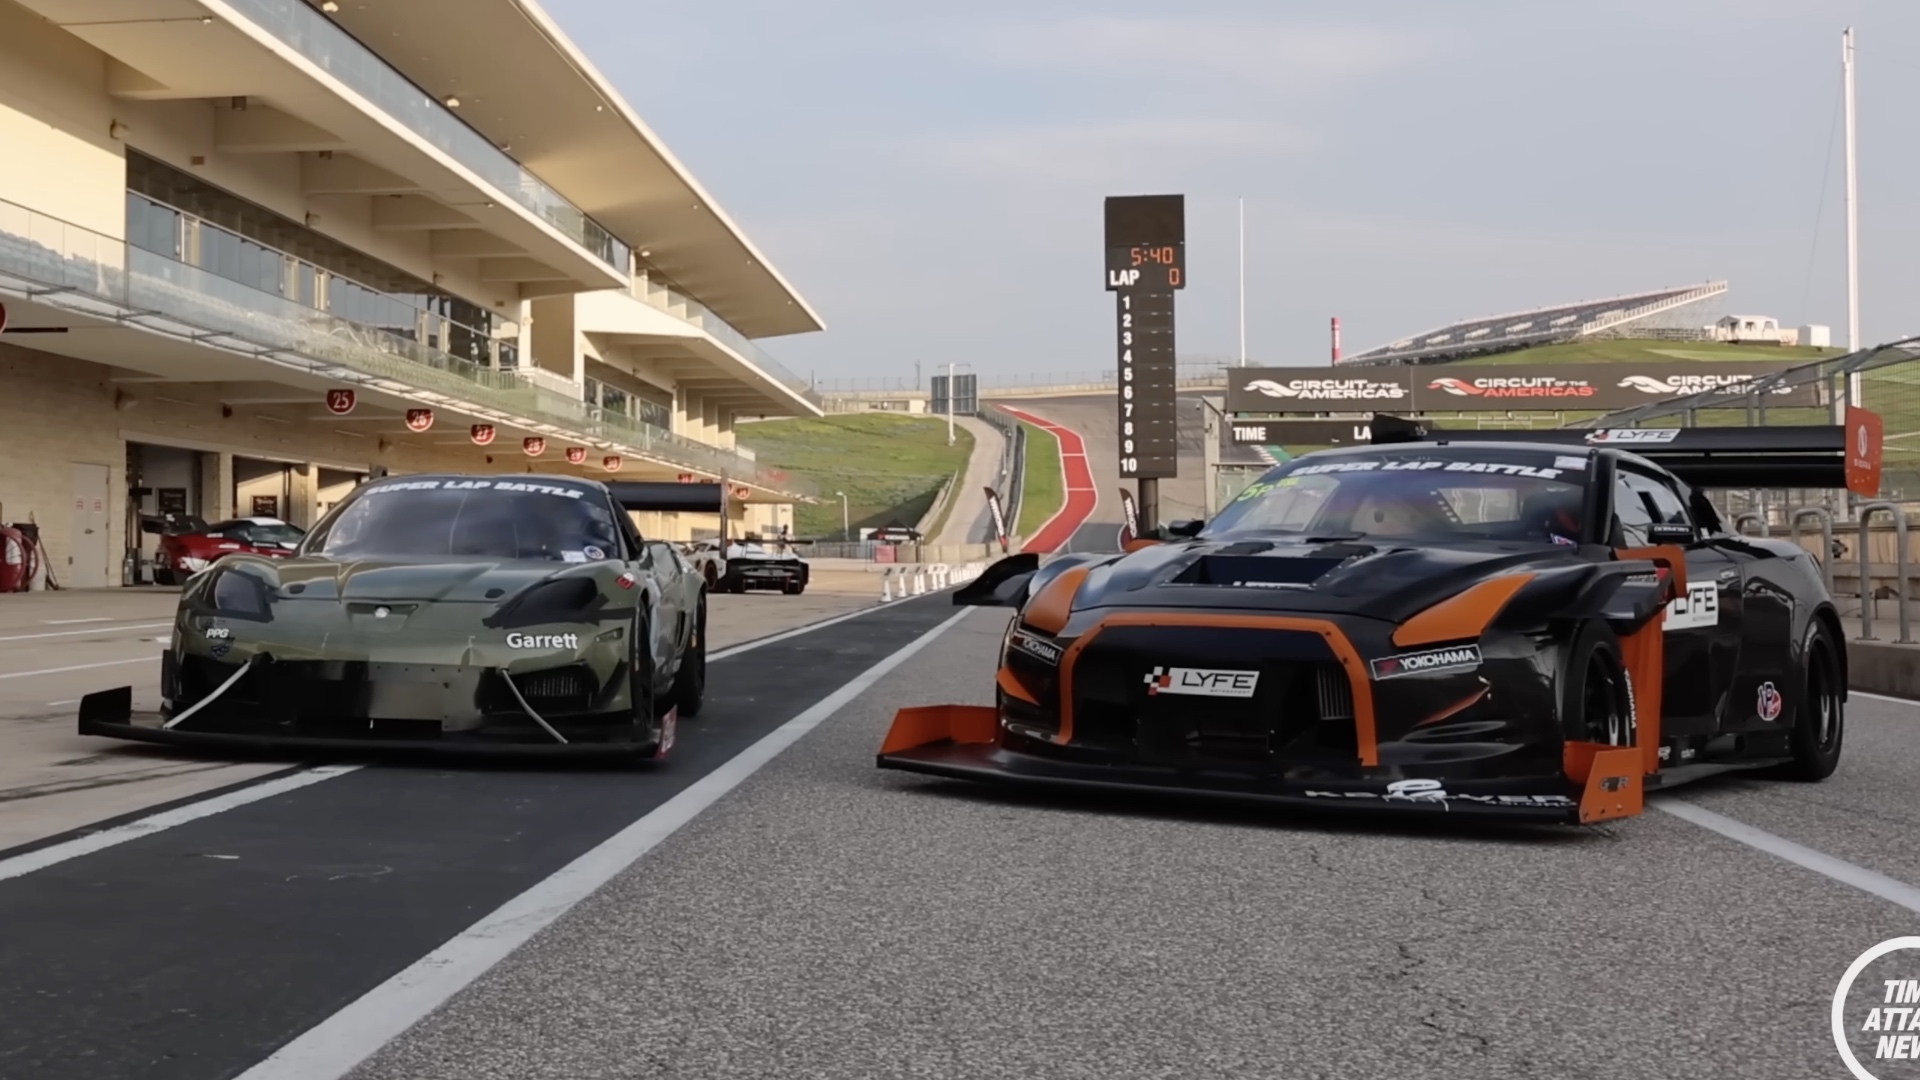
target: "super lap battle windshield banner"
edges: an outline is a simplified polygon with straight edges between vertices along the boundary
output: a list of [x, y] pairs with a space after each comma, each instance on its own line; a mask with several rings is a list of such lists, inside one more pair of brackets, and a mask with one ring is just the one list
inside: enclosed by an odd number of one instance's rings
[[[1320, 367], [1228, 369], [1227, 412], [1245, 414], [1353, 412], [1568, 411], [1612, 411], [1701, 392], [1724, 391], [1725, 397], [1715, 407], [1743, 408], [1748, 401], [1742, 392], [1751, 381], [1796, 365], [1799, 361], [1739, 361], [1549, 365], [1438, 365], [1335, 369]], [[1815, 383], [1772, 389], [1765, 403], [1770, 407], [1821, 405], [1820, 394]]]

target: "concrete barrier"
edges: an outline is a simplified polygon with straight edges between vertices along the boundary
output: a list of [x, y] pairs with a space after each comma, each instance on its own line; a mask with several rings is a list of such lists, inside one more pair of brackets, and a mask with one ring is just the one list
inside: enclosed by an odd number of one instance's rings
[[1855, 639], [1847, 642], [1850, 689], [1900, 698], [1920, 700], [1920, 645], [1904, 645], [1882, 640], [1866, 641]]

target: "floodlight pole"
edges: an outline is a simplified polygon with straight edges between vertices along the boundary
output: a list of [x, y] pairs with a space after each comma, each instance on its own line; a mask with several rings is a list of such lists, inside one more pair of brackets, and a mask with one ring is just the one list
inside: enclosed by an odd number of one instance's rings
[[[1864, 348], [1861, 334], [1859, 300], [1859, 253], [1857, 175], [1855, 70], [1853, 31], [1850, 26], [1843, 31], [1843, 77], [1845, 108], [1845, 160], [1848, 308], [1848, 345], [1850, 351], [1857, 352]], [[1857, 407], [1862, 404], [1860, 375], [1849, 373], [1847, 393], [1849, 403]]]
[[1239, 252], [1239, 366], [1243, 368], [1247, 366], [1246, 323], [1246, 294], [1245, 227], [1244, 196], [1238, 199], [1239, 211], [1238, 240]]
[[949, 369], [948, 395], [946, 400], [948, 425], [947, 444], [951, 448], [955, 443], [954, 416], [955, 382], [955, 363], [951, 362], [947, 365]]

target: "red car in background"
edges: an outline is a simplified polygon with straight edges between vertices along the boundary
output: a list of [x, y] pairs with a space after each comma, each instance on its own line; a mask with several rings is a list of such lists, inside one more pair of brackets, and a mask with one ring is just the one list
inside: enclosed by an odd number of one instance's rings
[[154, 566], [154, 582], [159, 585], [178, 585], [226, 555], [241, 553], [277, 558], [290, 557], [305, 536], [305, 531], [276, 518], [252, 517], [224, 521], [200, 527], [162, 533]]

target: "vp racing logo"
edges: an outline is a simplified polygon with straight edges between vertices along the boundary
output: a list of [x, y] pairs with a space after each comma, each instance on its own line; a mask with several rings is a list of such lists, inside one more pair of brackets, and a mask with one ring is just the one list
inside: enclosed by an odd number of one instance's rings
[[1294, 379], [1283, 383], [1268, 379], [1254, 379], [1245, 384], [1243, 390], [1271, 398], [1309, 400], [1361, 400], [1398, 399], [1408, 396], [1407, 388], [1399, 384], [1362, 378], [1343, 379]]
[[[1872, 947], [1853, 962], [1838, 983], [1832, 1000], [1831, 1027], [1836, 1049], [1851, 1075], [1859, 1080], [1892, 1080], [1896, 1075], [1911, 1076], [1912, 1064], [1896, 1067], [1891, 1064], [1920, 1062], [1920, 937], [1893, 938]], [[1863, 1061], [1872, 1061], [1880, 1072], [1871, 1071]]]

